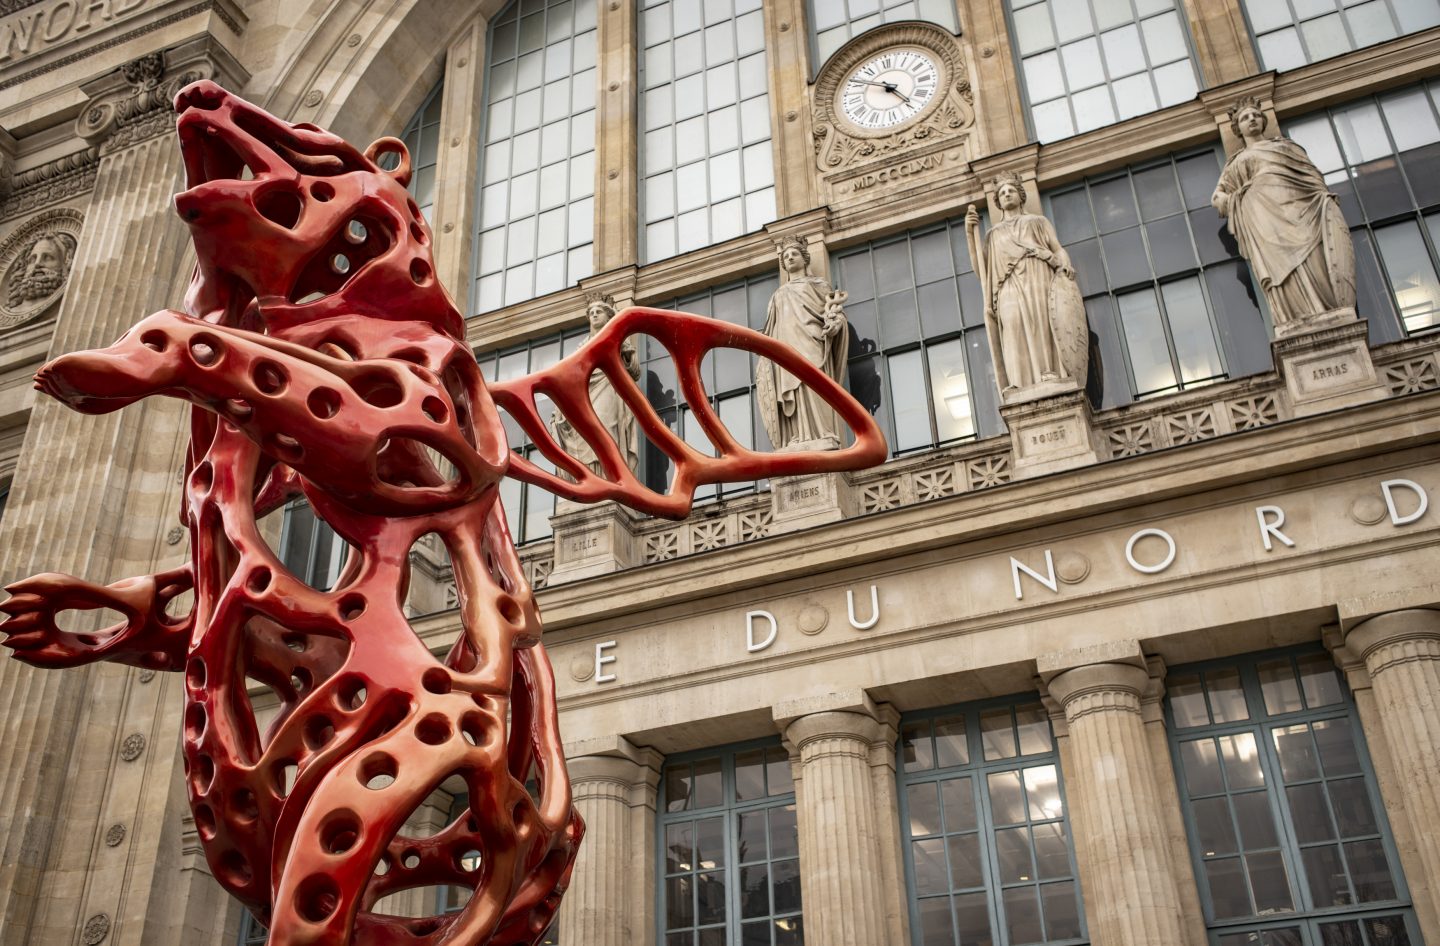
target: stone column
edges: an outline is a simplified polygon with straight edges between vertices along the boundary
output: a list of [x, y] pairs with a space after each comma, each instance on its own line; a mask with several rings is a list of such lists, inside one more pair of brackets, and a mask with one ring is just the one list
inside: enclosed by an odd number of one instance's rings
[[598, 2], [597, 136], [595, 194], [595, 273], [601, 273], [638, 262], [638, 128], [637, 5], [633, 3], [610, 3]]
[[663, 757], [653, 750], [638, 748], [619, 736], [608, 748], [590, 745], [583, 748], [603, 754], [572, 755], [567, 761], [575, 802], [586, 824], [586, 832], [559, 915], [562, 941], [598, 946], [627, 946], [651, 941], [653, 926], [655, 863], [652, 854], [655, 831], [656, 794]]
[[1134, 656], [1122, 662], [1081, 662], [1086, 655], [1067, 654], [1040, 661], [1042, 674], [1048, 678], [1049, 696], [1063, 707], [1069, 742], [1065, 779], [1070, 795], [1080, 803], [1072, 805], [1072, 825], [1077, 845], [1085, 849], [1080, 861], [1089, 927], [1096, 946], [1173, 946], [1187, 941], [1165, 824], [1142, 719], [1141, 700], [1150, 682], [1137, 643]]
[[819, 201], [816, 189], [816, 168], [812, 137], [813, 123], [808, 103], [807, 90], [811, 77], [806, 5], [804, 0], [773, 0], [764, 4], [765, 38], [770, 94], [777, 216], [782, 219], [815, 208]]
[[811, 946], [842, 946], [906, 941], [903, 912], [895, 903], [902, 889], [893, 873], [898, 861], [898, 821], [893, 799], [881, 806], [871, 762], [872, 747], [894, 739], [893, 719], [861, 693], [850, 699], [802, 700], [776, 706], [773, 711], [791, 749], [796, 790], [801, 876], [807, 943]]
[[[82, 926], [107, 928], [110, 942], [141, 942], [137, 923], [121, 929], [122, 911], [145, 898], [153, 880], [142, 865], [157, 858], [168, 827], [151, 818], [141, 834], [136, 819], [155, 799], [147, 793], [110, 788], [115, 771], [134, 772], [130, 757], [117, 754], [128, 733], [149, 732], [151, 741], [166, 730], [165, 720], [128, 693], [136, 672], [112, 664], [65, 671], [35, 670], [8, 658], [0, 660], [0, 945], [71, 941]], [[239, 88], [247, 77], [228, 55], [206, 37], [132, 62], [81, 87], [91, 99], [81, 110], [76, 132], [100, 149], [94, 187], [48, 355], [107, 345], [143, 316], [180, 298], [189, 266], [185, 228], [175, 215], [170, 198], [182, 185], [170, 101], [180, 84], [210, 75]], [[143, 405], [101, 417], [82, 416], [47, 398], [38, 398], [31, 412], [0, 542], [0, 584], [43, 571], [62, 571], [102, 583], [151, 569], [172, 551], [156, 552], [156, 540], [174, 520], [158, 525], [159, 506], [173, 516], [176, 490], [172, 457], [180, 431], [173, 405]], [[102, 818], [132, 826], [119, 856], [103, 861]], [[178, 771], [178, 761], [167, 742], [161, 757]]]
[[1344, 636], [1344, 648], [1362, 660], [1368, 674], [1384, 742], [1394, 750], [1389, 754], [1398, 778], [1389, 786], [1398, 797], [1413, 831], [1405, 846], [1413, 850], [1420, 876], [1428, 881], [1422, 889], [1412, 890], [1418, 911], [1440, 918], [1440, 887], [1432, 879], [1440, 876], [1440, 836], [1433, 827], [1440, 823], [1440, 611], [1416, 609], [1391, 612], [1372, 617], [1351, 628]]

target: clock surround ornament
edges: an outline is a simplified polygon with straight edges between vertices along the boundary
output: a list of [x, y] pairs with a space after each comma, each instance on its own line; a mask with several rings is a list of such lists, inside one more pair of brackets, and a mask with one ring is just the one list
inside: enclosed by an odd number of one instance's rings
[[[931, 167], [970, 159], [969, 137], [977, 131], [971, 73], [957, 37], [936, 24], [908, 21], [880, 26], [848, 41], [822, 67], [812, 89], [814, 152], [818, 168], [831, 185], [841, 185], [850, 178], [909, 157], [937, 156]], [[923, 104], [917, 102], [902, 74], [910, 76], [917, 88], [933, 66], [934, 86]], [[858, 85], [867, 91], [872, 112], [880, 111], [880, 119], [865, 118], [854, 95]], [[875, 108], [888, 102], [890, 96], [899, 110]], [[888, 85], [894, 85], [904, 96], [891, 96]], [[908, 108], [905, 98], [921, 107]], [[903, 69], [900, 58], [909, 55]]]

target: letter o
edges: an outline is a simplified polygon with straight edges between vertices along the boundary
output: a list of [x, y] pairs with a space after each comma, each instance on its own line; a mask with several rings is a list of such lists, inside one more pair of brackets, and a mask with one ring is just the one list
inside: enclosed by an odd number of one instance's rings
[[[1175, 560], [1177, 548], [1173, 537], [1163, 530], [1154, 528], [1146, 528], [1138, 531], [1132, 535], [1126, 543], [1125, 556], [1129, 565], [1136, 570], [1145, 574], [1155, 574], [1166, 570]], [[1136, 560], [1133, 553], [1134, 547], [1139, 540], [1148, 536], [1155, 536], [1165, 541], [1168, 547], [1168, 552], [1165, 558], [1159, 563], [1155, 565], [1143, 565]]]

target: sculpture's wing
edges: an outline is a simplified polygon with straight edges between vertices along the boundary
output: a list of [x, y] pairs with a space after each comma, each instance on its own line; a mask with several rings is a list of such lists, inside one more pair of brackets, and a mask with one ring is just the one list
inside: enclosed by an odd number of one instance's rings
[[1089, 354], [1089, 331], [1083, 300], [1076, 279], [1066, 277], [1057, 272], [1051, 282], [1051, 297], [1052, 327], [1065, 375], [1074, 379], [1080, 388], [1085, 388], [1087, 381]]
[[[688, 514], [695, 488], [707, 484], [867, 468], [883, 461], [888, 453], [883, 436], [870, 414], [837, 383], [788, 346], [755, 331], [715, 319], [637, 306], [622, 311], [577, 352], [543, 371], [489, 386], [495, 404], [517, 422], [544, 456], [574, 481], [546, 472], [518, 455], [512, 455], [510, 473], [517, 479], [543, 487], [564, 498], [582, 502], [613, 500], [648, 514], [677, 518]], [[821, 396], [856, 435], [854, 444], [841, 450], [822, 452], [759, 453], [740, 445], [728, 432], [713, 409], [701, 380], [700, 365], [705, 353], [720, 347], [738, 348], [776, 362]], [[715, 457], [698, 452], [667, 426], [625, 369], [620, 349], [625, 337], [648, 334], [671, 354], [683, 399], [715, 449]], [[674, 478], [665, 494], [645, 487], [627, 467], [622, 454], [595, 413], [589, 399], [589, 380], [594, 370], [602, 370], [635, 417], [646, 438], [674, 462]], [[535, 398], [546, 395], [599, 457], [605, 476], [598, 475], [564, 451], [541, 418]]]

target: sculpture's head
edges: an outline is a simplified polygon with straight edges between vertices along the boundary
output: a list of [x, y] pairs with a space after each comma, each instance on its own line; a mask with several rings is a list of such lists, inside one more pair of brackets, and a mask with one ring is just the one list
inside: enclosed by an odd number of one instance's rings
[[207, 80], [191, 84], [176, 95], [177, 125], [186, 173], [186, 189], [175, 197], [175, 208], [190, 227], [200, 262], [189, 302], [195, 314], [234, 325], [260, 320], [269, 328], [344, 314], [430, 322], [453, 337], [463, 338], [463, 321], [435, 275], [428, 228], [407, 188], [411, 173], [410, 157], [402, 141], [381, 137], [361, 153], [339, 137], [309, 124], [287, 124]]
[[1027, 200], [1027, 194], [1023, 181], [1019, 175], [1012, 172], [1005, 172], [996, 177], [993, 183], [997, 203], [1002, 210], [1007, 211], [1018, 210], [1024, 207]]
[[613, 297], [609, 294], [594, 292], [587, 294], [587, 307], [586, 312], [589, 329], [592, 334], [601, 330], [615, 315], [616, 309]]
[[807, 244], [803, 239], [794, 236], [785, 238], [780, 244], [779, 251], [781, 265], [784, 271], [793, 275], [807, 272], [811, 261], [810, 253]]
[[1251, 96], [1239, 98], [1229, 112], [1232, 132], [1238, 137], [1247, 140], [1258, 138], [1263, 135], [1268, 125], [1268, 119], [1258, 98]]

